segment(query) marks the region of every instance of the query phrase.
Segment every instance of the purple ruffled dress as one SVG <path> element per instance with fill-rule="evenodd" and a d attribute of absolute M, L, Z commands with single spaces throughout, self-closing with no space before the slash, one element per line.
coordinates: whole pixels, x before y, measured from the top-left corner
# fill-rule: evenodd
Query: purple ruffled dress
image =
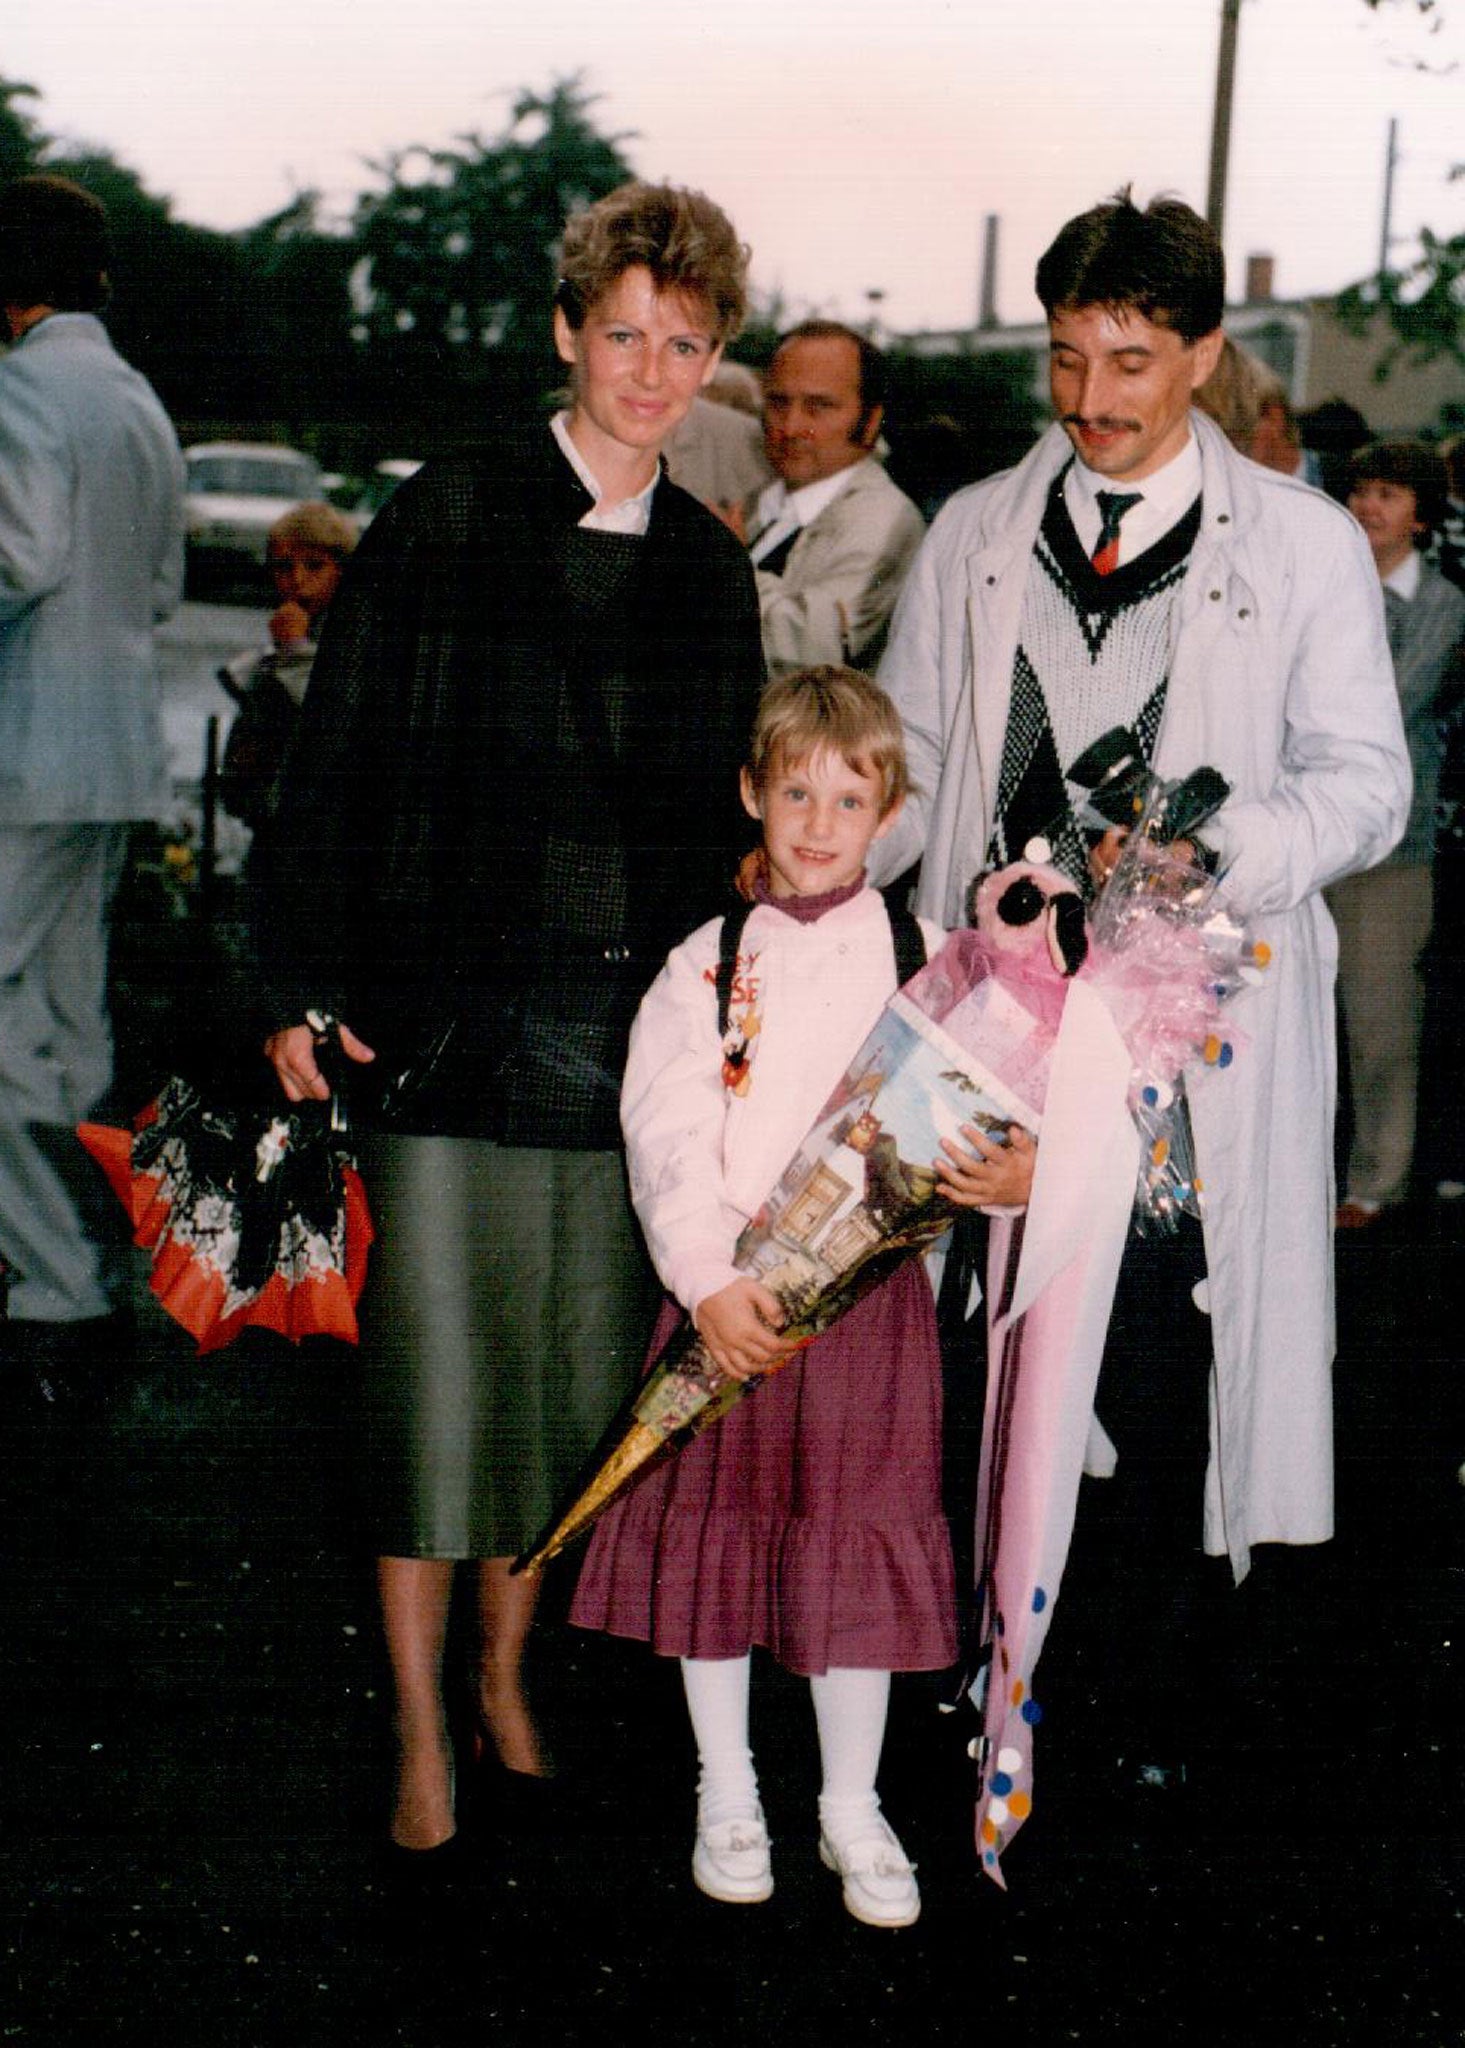
<path fill-rule="evenodd" d="M 592 1535 L 569 1616 L 576 1624 L 649 1643 L 660 1654 L 725 1660 L 760 1645 L 795 1674 L 814 1675 L 833 1667 L 942 1670 L 957 1658 L 953 1558 L 941 1501 L 941 1372 L 933 1300 L 923 1264 L 916 1260 L 907 1264 L 670 1461 L 652 1470 L 606 1512 Z M 653 1362 L 681 1317 L 678 1306 L 666 1301 L 648 1355 Z"/>

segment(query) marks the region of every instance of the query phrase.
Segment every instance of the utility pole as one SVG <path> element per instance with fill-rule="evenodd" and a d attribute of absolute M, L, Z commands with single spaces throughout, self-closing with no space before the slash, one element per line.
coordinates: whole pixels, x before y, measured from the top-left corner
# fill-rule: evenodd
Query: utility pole
<path fill-rule="evenodd" d="M 977 326 L 984 331 L 995 329 L 999 324 L 997 310 L 997 276 L 999 225 L 999 215 L 987 214 L 984 218 L 982 259 L 980 264 Z"/>
<path fill-rule="evenodd" d="M 1233 93 L 1241 0 L 1222 0 L 1216 83 L 1213 117 L 1206 218 L 1220 240 L 1223 235 Z"/>
<path fill-rule="evenodd" d="M 1398 159 L 1397 141 L 1398 123 L 1397 117 L 1390 117 L 1388 128 L 1378 266 L 1378 277 L 1381 285 L 1389 270 L 1389 259 L 1392 240 L 1392 220 L 1395 176 Z"/>

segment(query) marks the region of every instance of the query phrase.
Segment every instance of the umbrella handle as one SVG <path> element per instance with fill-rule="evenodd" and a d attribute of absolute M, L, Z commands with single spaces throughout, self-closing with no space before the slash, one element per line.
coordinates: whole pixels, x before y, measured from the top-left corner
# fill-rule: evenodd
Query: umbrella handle
<path fill-rule="evenodd" d="M 311 1010 L 306 1013 L 306 1020 L 312 1032 L 314 1057 L 330 1088 L 329 1129 L 333 1134 L 344 1137 L 350 1133 L 350 1121 L 347 1088 L 348 1063 L 341 1043 L 339 1020 L 329 1013 Z"/>

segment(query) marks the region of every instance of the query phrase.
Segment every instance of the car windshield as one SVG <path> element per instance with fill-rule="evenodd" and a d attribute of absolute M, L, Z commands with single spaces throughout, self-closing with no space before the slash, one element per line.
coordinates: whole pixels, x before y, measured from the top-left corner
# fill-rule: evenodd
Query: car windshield
<path fill-rule="evenodd" d="M 295 499 L 305 497 L 315 488 L 316 470 L 307 460 L 287 457 L 258 458 L 239 455 L 213 455 L 191 459 L 188 464 L 188 489 L 193 492 L 227 495 L 251 495 Z"/>

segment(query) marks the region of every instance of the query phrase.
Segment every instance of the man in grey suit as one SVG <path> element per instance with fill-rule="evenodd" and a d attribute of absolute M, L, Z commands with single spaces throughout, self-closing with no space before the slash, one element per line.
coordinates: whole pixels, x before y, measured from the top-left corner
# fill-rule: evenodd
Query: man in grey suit
<path fill-rule="evenodd" d="M 883 645 L 891 613 L 925 529 L 918 509 L 890 480 L 875 453 L 884 413 L 885 364 L 881 353 L 867 338 L 835 322 L 810 320 L 783 337 L 769 370 L 764 391 L 764 449 L 777 478 L 759 497 L 749 526 L 750 550 L 758 586 L 765 656 L 771 677 L 817 663 L 848 663 L 872 671 Z"/>
<path fill-rule="evenodd" d="M 117 356 L 96 314 L 108 295 L 108 236 L 104 208 L 83 189 L 57 177 L 29 176 L 0 189 L 0 304 L 13 346 L 0 362 L 0 1250 L 10 1277 L 8 1349 L 49 1388 L 85 1357 L 116 1305 L 117 1280 L 85 1217 L 96 1174 L 73 1135 L 111 1080 L 111 1037 L 106 998 L 107 920 L 124 859 L 130 821 L 159 814 L 168 798 L 153 632 L 182 596 L 183 466 L 174 431 L 148 383 Z"/>

